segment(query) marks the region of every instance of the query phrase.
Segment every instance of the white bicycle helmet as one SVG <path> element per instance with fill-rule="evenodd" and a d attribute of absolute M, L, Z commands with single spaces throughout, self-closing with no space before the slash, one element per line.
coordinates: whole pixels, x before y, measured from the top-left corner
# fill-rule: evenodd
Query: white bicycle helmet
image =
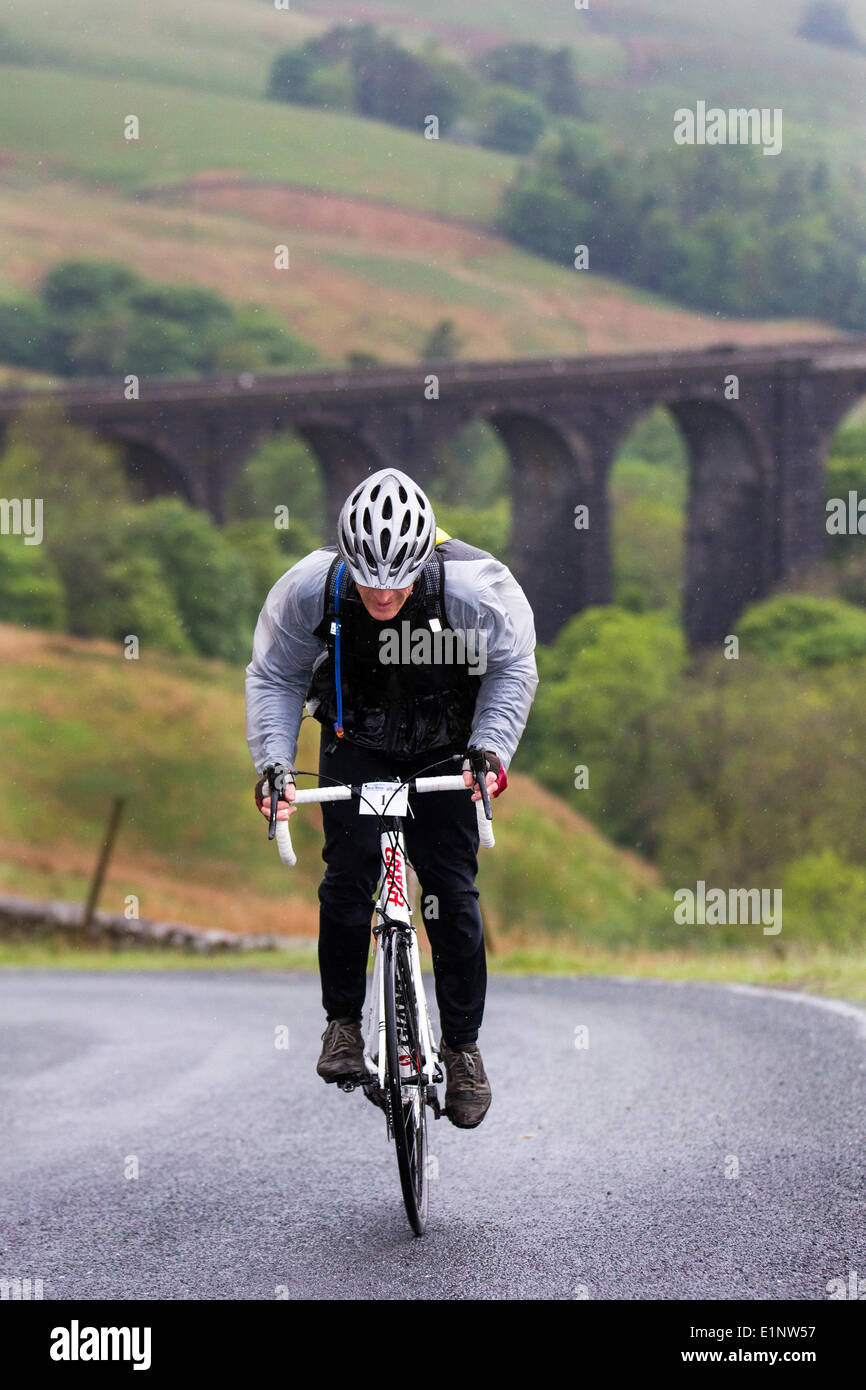
<path fill-rule="evenodd" d="M 344 504 L 338 521 L 337 536 L 338 549 L 356 583 L 366 587 L 385 589 L 406 588 L 417 578 L 435 547 L 435 518 L 429 500 L 409 476 L 396 469 L 386 468 L 373 474 L 351 492 Z"/>

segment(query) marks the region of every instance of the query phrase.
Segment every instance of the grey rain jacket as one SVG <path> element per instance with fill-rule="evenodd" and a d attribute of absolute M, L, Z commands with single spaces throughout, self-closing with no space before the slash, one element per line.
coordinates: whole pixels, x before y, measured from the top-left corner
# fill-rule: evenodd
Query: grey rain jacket
<path fill-rule="evenodd" d="M 507 770 L 523 732 L 538 682 L 534 653 L 535 637 L 533 614 L 525 595 L 507 567 L 485 551 L 457 542 L 445 542 L 441 547 L 444 564 L 444 597 L 447 622 L 455 630 L 483 632 L 486 643 L 486 670 L 481 679 L 472 722 L 471 743 L 497 753 Z M 273 764 L 295 765 L 298 735 L 313 670 L 327 655 L 327 645 L 315 632 L 325 612 L 327 575 L 335 553 L 333 547 L 317 549 L 298 562 L 279 579 L 267 596 L 255 630 L 252 659 L 246 670 L 246 714 L 247 740 L 257 772 Z M 399 628 L 399 613 L 393 623 Z"/>

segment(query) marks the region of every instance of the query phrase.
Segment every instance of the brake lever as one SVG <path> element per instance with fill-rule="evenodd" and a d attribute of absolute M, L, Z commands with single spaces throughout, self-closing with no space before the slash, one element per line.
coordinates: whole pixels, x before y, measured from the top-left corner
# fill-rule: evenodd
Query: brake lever
<path fill-rule="evenodd" d="M 469 749 L 470 765 L 481 794 L 481 798 L 484 811 L 487 820 L 492 820 L 492 814 L 486 782 L 486 761 L 483 750 L 477 749 Z"/>
<path fill-rule="evenodd" d="M 273 840 L 276 834 L 278 805 L 285 781 L 286 770 L 281 765 L 277 765 L 269 774 L 268 783 L 271 791 L 270 800 L 270 810 L 268 839 Z"/>
<path fill-rule="evenodd" d="M 277 821 L 278 797 L 275 793 L 276 792 L 275 779 L 274 775 L 270 775 L 268 781 L 270 792 L 270 811 L 268 837 L 269 841 L 274 839 L 276 831 Z"/>

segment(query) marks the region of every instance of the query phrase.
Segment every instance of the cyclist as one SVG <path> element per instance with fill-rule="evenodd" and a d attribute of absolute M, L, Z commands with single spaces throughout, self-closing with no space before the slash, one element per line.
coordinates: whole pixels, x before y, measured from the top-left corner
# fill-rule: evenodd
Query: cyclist
<path fill-rule="evenodd" d="M 257 771 L 256 802 L 269 815 L 268 773 L 285 769 L 280 800 L 291 803 L 294 793 L 293 767 L 304 706 L 322 724 L 319 776 L 353 784 L 378 780 L 404 780 L 439 760 L 472 746 L 484 749 L 487 787 L 494 798 L 507 787 L 507 769 L 524 729 L 537 684 L 534 620 L 528 601 L 507 567 L 488 553 L 438 532 L 429 499 L 406 473 L 388 467 L 368 477 L 349 493 L 339 517 L 336 546 L 322 546 L 295 564 L 270 590 L 258 621 L 246 682 L 248 744 Z M 422 915 L 431 945 L 446 1078 L 445 1114 L 461 1129 L 479 1125 L 491 1103 L 491 1090 L 477 1042 L 486 994 L 486 961 L 476 879 L 478 786 L 464 803 L 443 792 L 419 797 L 405 823 L 406 851 L 421 885 Z M 381 858 L 377 818 L 359 815 L 352 801 L 323 804 L 325 873 L 320 886 L 319 960 L 326 1025 L 317 1071 L 328 1083 L 364 1072 L 362 1020 L 372 909 Z M 290 804 L 278 808 L 280 819 L 295 813 Z"/>

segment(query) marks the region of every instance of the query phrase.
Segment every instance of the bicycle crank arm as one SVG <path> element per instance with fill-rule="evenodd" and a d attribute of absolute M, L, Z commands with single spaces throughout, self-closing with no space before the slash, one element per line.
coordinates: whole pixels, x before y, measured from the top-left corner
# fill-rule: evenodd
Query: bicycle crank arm
<path fill-rule="evenodd" d="M 382 1110 L 386 1110 L 386 1098 L 379 1085 L 376 1077 L 370 1076 L 356 1079 L 347 1078 L 337 1083 L 340 1089 L 348 1093 L 352 1092 L 358 1088 L 362 1089 L 367 1099 Z"/>

